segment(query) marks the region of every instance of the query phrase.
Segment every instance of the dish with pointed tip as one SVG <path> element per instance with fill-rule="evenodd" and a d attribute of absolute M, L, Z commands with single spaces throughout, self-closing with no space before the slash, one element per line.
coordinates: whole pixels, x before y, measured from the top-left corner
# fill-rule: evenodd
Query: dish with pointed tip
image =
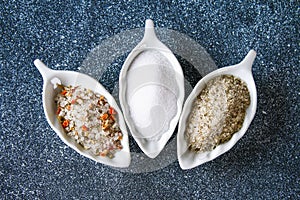
<path fill-rule="evenodd" d="M 119 80 L 119 95 L 121 107 L 128 126 L 133 137 L 143 152 L 150 158 L 155 158 L 162 150 L 172 135 L 176 127 L 181 113 L 184 96 L 184 79 L 182 70 L 180 65 L 173 53 L 156 37 L 153 20 L 146 20 L 145 31 L 142 41 L 131 51 L 121 69 Z"/>
<path fill-rule="evenodd" d="M 52 129 L 56 132 L 63 142 L 76 151 L 82 155 L 93 160 L 110 166 L 117 167 L 128 167 L 130 164 L 130 152 L 129 148 L 128 135 L 125 122 L 123 118 L 122 113 L 114 99 L 110 94 L 99 82 L 92 78 L 84 74 L 72 71 L 66 71 L 54 70 L 50 69 L 43 63 L 39 60 L 35 60 L 34 63 L 42 75 L 44 81 L 43 88 L 43 105 L 46 118 L 48 122 Z M 68 86 L 70 85 L 75 86 L 80 86 L 89 89 L 98 94 L 102 95 L 106 98 L 108 103 L 114 108 L 117 113 L 116 118 L 120 128 L 123 135 L 121 142 L 123 148 L 120 151 L 116 152 L 113 158 L 104 157 L 95 155 L 86 150 L 72 138 L 68 136 L 63 128 L 59 122 L 56 115 L 57 108 L 55 102 L 55 98 L 59 91 L 56 84 L 62 84 Z"/>
<path fill-rule="evenodd" d="M 203 78 L 198 82 L 193 90 L 187 99 L 184 105 L 183 111 L 179 121 L 178 133 L 177 138 L 177 154 L 180 166 L 183 169 L 188 169 L 193 168 L 216 158 L 231 149 L 245 133 L 254 117 L 256 111 L 257 103 L 257 93 L 255 84 L 252 73 L 252 65 L 254 60 L 256 56 L 256 52 L 253 50 L 251 50 L 244 59 L 243 61 L 238 64 L 232 66 L 221 68 L 210 73 Z M 193 108 L 193 104 L 195 100 L 199 94 L 205 87 L 208 82 L 216 77 L 220 76 L 222 75 L 232 75 L 239 78 L 246 83 L 250 96 L 250 104 L 246 111 L 245 117 L 241 128 L 238 132 L 234 133 L 230 140 L 222 144 L 220 144 L 210 151 L 200 152 L 195 152 L 189 149 L 189 145 L 187 137 L 185 133 L 188 125 L 188 119 L 191 112 Z"/>

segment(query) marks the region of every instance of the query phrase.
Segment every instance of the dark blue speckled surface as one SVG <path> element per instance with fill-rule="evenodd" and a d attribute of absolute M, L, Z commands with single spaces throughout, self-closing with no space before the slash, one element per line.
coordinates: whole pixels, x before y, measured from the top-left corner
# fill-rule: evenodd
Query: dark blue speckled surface
<path fill-rule="evenodd" d="M 0 138 L 0 199 L 90 199 L 94 198 L 129 199 L 192 199 L 300 199 L 300 164 L 299 159 L 300 130 L 299 126 L 300 84 L 299 56 L 300 52 L 299 20 L 300 6 L 299 1 L 245 1 L 164 1 L 160 3 L 153 1 L 121 1 L 117 3 L 84 1 L 31 1 L 0 1 L 0 65 L 1 69 L 0 90 L 1 105 Z M 152 18 L 158 27 L 174 30 L 190 37 L 204 47 L 219 67 L 238 63 L 251 48 L 257 50 L 258 55 L 252 68 L 258 91 L 258 107 L 256 116 L 246 134 L 233 149 L 215 160 L 188 171 L 181 170 L 177 161 L 161 169 L 146 173 L 135 173 L 123 172 L 94 162 L 81 156 L 64 144 L 46 122 L 43 111 L 41 95 L 43 79 L 33 64 L 33 59 L 40 58 L 53 69 L 65 69 L 77 71 L 90 51 L 106 39 L 127 30 L 143 27 L 146 18 Z M 127 55 L 116 60 L 112 65 L 119 70 Z M 183 69 L 188 72 L 189 65 L 181 61 Z M 112 92 L 112 85 L 100 80 Z M 117 82 L 117 76 L 112 80 Z"/>

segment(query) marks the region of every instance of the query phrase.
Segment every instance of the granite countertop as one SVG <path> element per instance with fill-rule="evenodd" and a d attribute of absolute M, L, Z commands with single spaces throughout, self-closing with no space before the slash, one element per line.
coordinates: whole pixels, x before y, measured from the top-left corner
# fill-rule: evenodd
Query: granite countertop
<path fill-rule="evenodd" d="M 0 44 L 1 89 L 0 154 L 0 179 L 1 199 L 118 199 L 122 198 L 131 199 L 282 199 L 300 199 L 299 160 L 300 144 L 299 111 L 300 95 L 299 62 L 300 48 L 299 23 L 300 1 L 293 1 L 259 1 L 248 3 L 244 1 L 163 1 L 159 3 L 155 1 L 120 1 L 116 3 L 105 1 L 12 1 L 0 3 L 0 21 L 1 25 Z M 256 116 L 245 135 L 231 150 L 212 161 L 190 170 L 182 170 L 176 158 L 174 144 L 176 132 L 169 143 L 169 149 L 162 153 L 158 159 L 150 160 L 145 157 L 131 137 L 130 144 L 133 155 L 133 164 L 130 168 L 121 170 L 97 163 L 80 155 L 63 143 L 47 123 L 42 107 L 42 77 L 32 63 L 37 57 L 53 69 L 80 71 L 95 76 L 113 94 L 118 83 L 118 75 L 123 62 L 130 51 L 140 39 L 145 20 L 149 18 L 153 19 L 167 45 L 174 51 L 192 88 L 204 74 L 195 73 L 192 57 L 186 57 L 194 52 L 207 67 L 199 66 L 211 70 L 240 62 L 250 49 L 255 49 L 258 54 L 253 66 L 253 73 L 258 93 L 258 104 Z M 176 45 L 173 32 L 181 39 L 187 38 L 199 47 L 199 52 L 181 42 Z M 96 63 L 101 72 L 89 68 L 92 61 L 86 58 L 104 58 Z"/>

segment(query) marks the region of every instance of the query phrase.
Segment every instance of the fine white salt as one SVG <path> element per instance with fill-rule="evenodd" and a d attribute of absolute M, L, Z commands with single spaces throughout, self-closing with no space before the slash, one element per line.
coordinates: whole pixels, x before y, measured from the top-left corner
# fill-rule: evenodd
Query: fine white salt
<path fill-rule="evenodd" d="M 176 81 L 176 72 L 171 67 L 171 65 L 165 56 L 158 51 L 154 50 L 148 50 L 139 54 L 131 64 L 130 68 L 127 75 L 127 84 L 126 97 L 129 107 L 130 117 L 134 124 L 136 131 L 136 136 L 140 138 L 145 138 L 157 140 L 169 129 L 170 123 L 177 113 L 177 101 L 179 94 Z"/>

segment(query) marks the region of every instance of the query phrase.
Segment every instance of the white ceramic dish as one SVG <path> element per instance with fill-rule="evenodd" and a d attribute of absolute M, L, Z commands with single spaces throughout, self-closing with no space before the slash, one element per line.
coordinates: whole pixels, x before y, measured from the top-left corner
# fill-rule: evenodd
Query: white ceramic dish
<path fill-rule="evenodd" d="M 193 168 L 211 160 L 212 160 L 231 149 L 237 142 L 245 133 L 254 117 L 256 111 L 257 103 L 257 93 L 255 84 L 252 73 L 252 65 L 254 60 L 256 56 L 256 52 L 253 50 L 251 50 L 244 59 L 243 61 L 236 65 L 231 66 L 227 67 L 221 68 L 210 73 L 200 80 L 195 87 L 187 99 L 184 105 L 183 111 L 179 121 L 179 125 L 177 139 L 177 154 L 180 165 L 182 169 L 188 169 Z M 214 150 L 206 152 L 200 153 L 196 153 L 189 150 L 187 141 L 185 137 L 185 132 L 189 115 L 192 109 L 193 103 L 195 99 L 205 86 L 208 81 L 214 78 L 223 74 L 227 74 L 236 76 L 243 80 L 247 85 L 248 89 L 250 93 L 250 98 L 251 102 L 246 112 L 245 120 L 241 129 L 233 135 L 231 139 L 227 142 L 223 144 L 217 146 Z"/>
<path fill-rule="evenodd" d="M 119 80 L 119 95 L 121 107 L 123 111 L 125 119 L 133 137 L 143 152 L 150 158 L 155 158 L 162 150 L 173 133 L 178 122 L 182 109 L 184 97 L 184 79 L 182 70 L 180 65 L 173 53 L 162 43 L 158 39 L 155 34 L 154 25 L 152 20 L 146 20 L 144 39 L 134 48 L 128 56 L 121 70 Z M 148 108 L 152 101 L 158 102 L 153 108 Z M 164 98 L 156 93 L 168 95 L 169 99 L 162 99 Z M 137 107 L 141 110 L 146 110 L 142 112 L 135 112 Z M 169 112 L 175 113 L 173 114 L 167 114 Z M 141 101 L 138 100 L 140 97 Z"/>
<path fill-rule="evenodd" d="M 72 71 L 61 71 L 49 69 L 44 63 L 37 59 L 33 62 L 42 75 L 44 81 L 43 88 L 43 105 L 46 118 L 51 128 L 55 131 L 65 144 L 66 144 L 82 155 L 95 161 L 98 162 L 115 167 L 129 167 L 131 159 L 130 154 L 128 138 L 128 135 L 125 122 L 123 118 L 122 113 L 114 99 L 110 94 L 99 82 L 92 78 L 84 74 Z M 117 121 L 123 134 L 123 138 L 121 142 L 123 149 L 115 154 L 115 157 L 112 159 L 105 157 L 100 156 L 96 156 L 86 150 L 80 145 L 76 143 L 73 139 L 66 135 L 61 125 L 58 121 L 56 113 L 57 108 L 54 100 L 58 92 L 57 83 L 65 85 L 80 86 L 90 89 L 96 93 L 101 94 L 105 96 L 108 102 L 117 112 Z"/>

